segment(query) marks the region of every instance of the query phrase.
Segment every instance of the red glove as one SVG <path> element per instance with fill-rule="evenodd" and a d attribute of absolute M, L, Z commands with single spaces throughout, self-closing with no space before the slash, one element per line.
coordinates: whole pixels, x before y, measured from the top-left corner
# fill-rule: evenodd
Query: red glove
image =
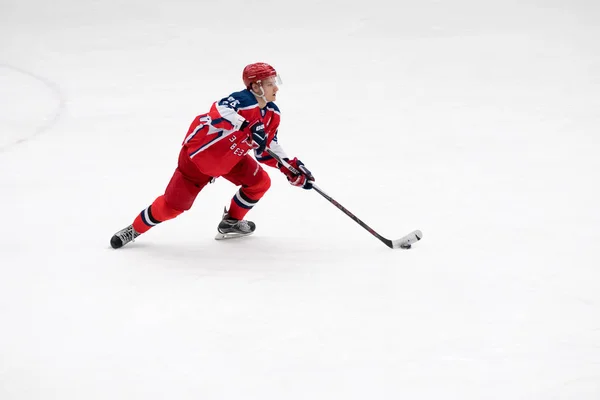
<path fill-rule="evenodd" d="M 304 165 L 301 161 L 296 158 L 292 159 L 294 160 L 284 159 L 288 164 L 296 170 L 300 172 L 299 174 L 293 173 L 289 170 L 283 165 L 279 166 L 280 171 L 285 174 L 290 184 L 294 186 L 301 187 L 304 189 L 312 189 L 312 184 L 315 180 L 312 174 Z"/>

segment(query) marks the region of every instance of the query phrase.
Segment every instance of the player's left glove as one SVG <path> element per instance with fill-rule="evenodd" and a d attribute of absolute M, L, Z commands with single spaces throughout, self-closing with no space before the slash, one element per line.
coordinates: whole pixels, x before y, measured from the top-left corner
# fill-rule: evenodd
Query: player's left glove
<path fill-rule="evenodd" d="M 267 135 L 265 131 L 265 127 L 263 121 L 257 120 L 252 123 L 248 123 L 248 121 L 244 121 L 241 126 L 240 131 L 246 131 L 249 135 L 249 139 L 252 143 L 254 148 L 256 149 L 259 154 L 265 151 L 267 143 Z"/>
<path fill-rule="evenodd" d="M 301 187 L 304 189 L 312 189 L 312 185 L 315 180 L 314 176 L 312 174 L 305 166 L 301 161 L 296 158 L 292 159 L 293 160 L 283 159 L 295 169 L 301 173 L 299 174 L 294 174 L 283 165 L 279 166 L 280 171 L 285 174 L 290 184 L 294 186 Z"/>

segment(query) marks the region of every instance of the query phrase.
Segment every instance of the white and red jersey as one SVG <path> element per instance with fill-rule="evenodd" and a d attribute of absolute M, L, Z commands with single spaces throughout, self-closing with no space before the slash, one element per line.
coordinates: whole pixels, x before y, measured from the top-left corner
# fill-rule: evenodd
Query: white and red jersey
<path fill-rule="evenodd" d="M 209 112 L 196 117 L 191 124 L 183 144 L 190 158 L 204 174 L 215 177 L 221 176 L 227 173 L 249 152 L 253 149 L 249 132 L 240 131 L 242 124 L 246 121 L 251 124 L 258 120 L 264 123 L 267 136 L 267 147 L 284 159 L 288 157 L 277 142 L 277 132 L 280 121 L 280 112 L 275 103 L 270 102 L 261 110 L 255 96 L 248 90 L 232 93 L 233 94 L 213 104 Z M 255 152 L 256 160 L 276 168 L 276 161 L 266 152 L 259 154 Z"/>

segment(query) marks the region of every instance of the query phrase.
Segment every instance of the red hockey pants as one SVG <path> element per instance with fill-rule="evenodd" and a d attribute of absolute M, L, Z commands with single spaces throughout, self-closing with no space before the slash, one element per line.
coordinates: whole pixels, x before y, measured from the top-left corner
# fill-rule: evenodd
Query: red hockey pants
<path fill-rule="evenodd" d="M 212 177 L 203 174 L 189 157 L 185 148 L 181 149 L 178 165 L 163 195 L 159 196 L 150 206 L 142 211 L 136 218 L 133 225 L 135 230 L 139 233 L 143 233 L 159 223 L 173 218 L 190 209 L 200 191 L 211 181 Z M 241 187 L 232 198 L 229 209 L 229 215 L 236 219 L 243 219 L 246 214 L 262 197 L 270 187 L 271 183 L 269 175 L 253 157 L 246 155 L 223 177 L 235 185 Z"/>

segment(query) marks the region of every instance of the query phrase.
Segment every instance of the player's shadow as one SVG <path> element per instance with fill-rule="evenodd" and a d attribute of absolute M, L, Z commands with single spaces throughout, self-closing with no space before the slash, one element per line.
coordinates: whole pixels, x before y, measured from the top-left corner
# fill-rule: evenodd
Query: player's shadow
<path fill-rule="evenodd" d="M 296 268 L 305 266 L 342 264 L 355 262 L 366 256 L 365 251 L 358 246 L 339 242 L 330 243 L 290 238 L 280 238 L 251 236 L 243 238 L 218 241 L 210 240 L 187 240 L 174 242 L 154 241 L 137 241 L 120 250 L 130 250 L 151 259 L 153 263 L 159 263 L 167 268 L 190 268 L 207 271 L 228 271 L 251 270 L 257 271 L 274 270 L 284 270 L 290 267 Z"/>

